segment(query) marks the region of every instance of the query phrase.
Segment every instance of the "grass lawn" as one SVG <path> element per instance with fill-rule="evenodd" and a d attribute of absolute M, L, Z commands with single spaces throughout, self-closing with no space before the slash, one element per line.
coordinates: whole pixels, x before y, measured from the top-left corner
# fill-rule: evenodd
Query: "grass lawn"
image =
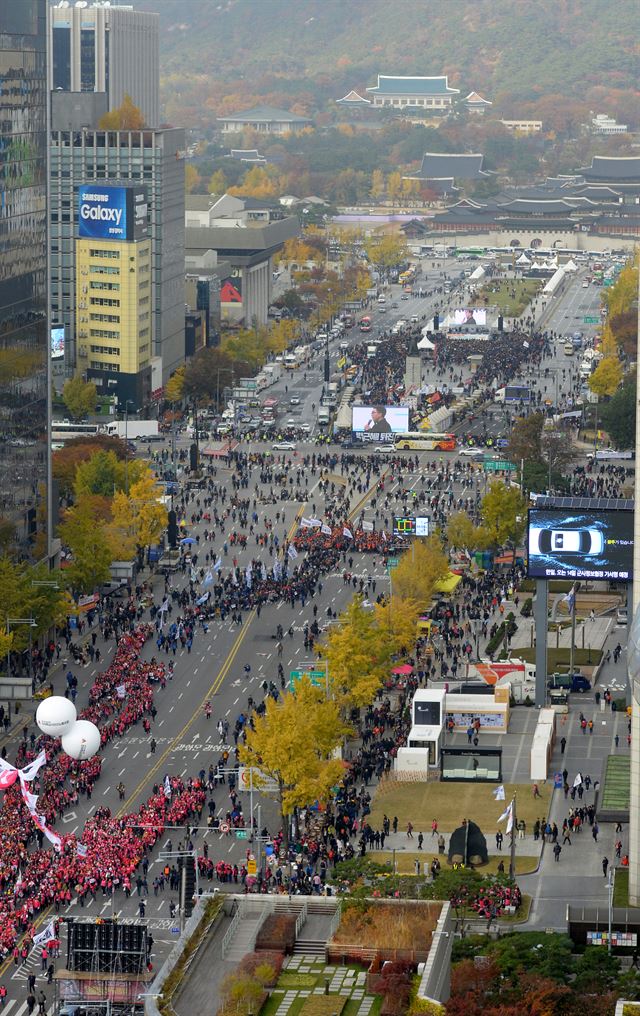
<path fill-rule="evenodd" d="M 518 280 L 511 279 L 502 281 L 492 280 L 484 286 L 476 298 L 477 303 L 481 303 L 487 298 L 489 305 L 498 307 L 503 314 L 510 317 L 517 316 L 523 313 L 541 287 L 541 281 L 532 279 Z"/>
<path fill-rule="evenodd" d="M 335 1016 L 357 1016 L 361 1002 L 357 1000 L 333 993 L 326 995 L 297 996 L 292 1002 L 286 1016 Z M 302 974 L 295 970 L 283 969 L 277 983 L 276 988 L 286 990 L 311 990 L 315 987 L 324 987 L 325 979 L 325 967 L 319 971 L 308 974 Z M 282 992 L 275 994 L 273 990 L 261 1009 L 259 1016 L 276 1016 L 277 1011 L 283 1000 Z M 375 995 L 369 1016 L 379 1016 L 383 997 Z M 361 971 L 363 967 L 348 967 L 355 971 Z"/>
<path fill-rule="evenodd" d="M 437 856 L 437 847 L 433 850 L 424 850 L 419 852 L 396 850 L 396 865 L 398 874 L 414 874 L 414 863 L 416 859 L 422 862 L 430 862 L 433 856 Z M 534 871 L 539 861 L 539 856 L 516 855 L 516 874 L 528 874 Z M 506 849 L 501 855 L 489 856 L 488 864 L 477 870 L 483 875 L 496 873 L 501 859 L 504 863 L 508 873 L 509 859 L 509 853 Z M 367 855 L 372 860 L 378 863 L 392 863 L 393 855 L 391 851 L 369 851 Z M 429 839 L 425 839 L 425 845 L 429 848 Z M 444 859 L 440 857 L 441 864 Z"/>
<path fill-rule="evenodd" d="M 613 897 L 613 906 L 616 908 L 624 908 L 628 907 L 629 877 L 629 871 L 625 868 L 616 868 Z"/>
<path fill-rule="evenodd" d="M 570 648 L 557 648 L 548 646 L 547 653 L 547 668 L 548 676 L 559 670 L 568 671 L 570 660 Z M 603 654 L 600 650 L 576 647 L 574 653 L 574 666 L 597 666 Z M 526 647 L 517 649 L 517 656 L 528 662 L 535 663 L 535 648 Z"/>
<path fill-rule="evenodd" d="M 373 829 L 381 829 L 384 813 L 390 818 L 398 817 L 398 831 L 404 833 L 409 820 L 414 826 L 414 838 L 422 830 L 428 852 L 432 819 L 436 819 L 442 833 L 452 833 L 465 817 L 477 823 L 488 839 L 493 837 L 498 828 L 497 819 L 506 807 L 506 803 L 494 799 L 495 785 L 486 783 L 448 783 L 444 782 L 408 783 L 390 781 L 377 790 L 372 802 L 372 809 L 369 822 Z M 536 819 L 547 817 L 552 788 L 550 784 L 539 786 L 541 798 L 534 800 L 531 785 L 504 783 L 507 803 L 517 791 L 517 818 L 525 820 L 528 834 Z M 502 823 L 502 832 L 506 823 Z M 407 846 L 413 845 L 407 840 Z"/>

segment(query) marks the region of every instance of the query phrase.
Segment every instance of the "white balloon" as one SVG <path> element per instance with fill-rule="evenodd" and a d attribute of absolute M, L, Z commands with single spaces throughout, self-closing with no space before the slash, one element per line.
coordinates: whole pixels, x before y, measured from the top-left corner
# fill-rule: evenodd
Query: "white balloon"
<path fill-rule="evenodd" d="M 95 755 L 100 748 L 101 740 L 100 731 L 92 722 L 84 720 L 78 720 L 62 738 L 62 748 L 65 753 L 76 760 L 83 760 L 88 759 Z"/>
<path fill-rule="evenodd" d="M 36 714 L 36 722 L 39 729 L 45 734 L 55 737 L 62 736 L 70 731 L 77 719 L 77 713 L 73 702 L 61 696 L 52 696 L 43 700 L 38 707 Z"/>

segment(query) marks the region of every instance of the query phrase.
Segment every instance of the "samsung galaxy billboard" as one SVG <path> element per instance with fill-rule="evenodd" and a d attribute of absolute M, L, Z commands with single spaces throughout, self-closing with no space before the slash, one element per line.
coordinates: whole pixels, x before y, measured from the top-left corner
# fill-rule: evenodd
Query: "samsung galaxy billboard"
<path fill-rule="evenodd" d="M 78 194 L 79 238 L 121 241 L 139 240 L 147 236 L 148 203 L 146 189 L 142 186 L 125 187 L 90 184 L 80 186 Z"/>
<path fill-rule="evenodd" d="M 612 580 L 627 582 L 632 581 L 633 545 L 633 511 L 608 509 L 556 508 L 537 508 L 529 510 L 528 540 L 528 573 L 530 577 L 541 578 Z"/>

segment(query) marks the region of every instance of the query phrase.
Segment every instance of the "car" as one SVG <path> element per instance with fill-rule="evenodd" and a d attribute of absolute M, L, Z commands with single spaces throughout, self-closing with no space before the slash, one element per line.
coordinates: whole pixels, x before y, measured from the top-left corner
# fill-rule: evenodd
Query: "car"
<path fill-rule="evenodd" d="M 381 314 L 384 313 L 386 313 L 387 309 L 386 306 L 382 305 L 379 308 L 378 312 Z"/>
<path fill-rule="evenodd" d="M 311 425 L 307 423 L 303 423 L 299 425 L 300 432 L 301 431 L 306 434 L 309 434 L 311 431 Z"/>
<path fill-rule="evenodd" d="M 597 556 L 603 553 L 604 545 L 604 537 L 600 530 L 593 528 L 567 529 L 560 530 L 531 528 L 530 533 L 530 541 L 529 550 L 530 554 L 536 554 L 571 555 L 576 554 L 588 556 Z"/>
<path fill-rule="evenodd" d="M 411 316 L 410 320 L 412 324 L 415 324 L 419 322 L 419 316 L 415 314 Z"/>
<path fill-rule="evenodd" d="M 587 288 L 589 287 L 589 283 L 586 279 L 582 284 L 582 288 Z"/>
<path fill-rule="evenodd" d="M 482 449 L 471 447 L 463 447 L 458 450 L 458 455 L 477 459 L 484 458 L 484 452 Z"/>
<path fill-rule="evenodd" d="M 296 451 L 296 446 L 295 442 L 289 441 L 279 441 L 272 444 L 272 450 L 289 451 Z"/>
<path fill-rule="evenodd" d="M 289 401 L 291 406 L 297 406 L 301 404 L 301 400 L 300 397 L 296 396 L 292 396 Z"/>
<path fill-rule="evenodd" d="M 401 295 L 400 299 L 403 301 L 405 301 L 409 299 L 409 294 L 404 292 Z"/>
<path fill-rule="evenodd" d="M 374 448 L 374 452 L 378 453 L 395 452 L 396 448 L 394 444 L 385 443 L 383 444 L 377 444 Z"/>
<path fill-rule="evenodd" d="M 616 624 L 626 626 L 628 623 L 628 612 L 627 608 L 619 608 L 616 612 Z"/>

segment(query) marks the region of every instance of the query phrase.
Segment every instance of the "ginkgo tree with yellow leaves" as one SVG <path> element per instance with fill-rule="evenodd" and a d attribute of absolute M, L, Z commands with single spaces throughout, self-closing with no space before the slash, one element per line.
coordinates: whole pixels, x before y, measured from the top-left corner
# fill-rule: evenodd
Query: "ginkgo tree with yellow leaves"
<path fill-rule="evenodd" d="M 264 714 L 260 716 L 254 714 L 252 727 L 247 727 L 245 744 L 239 747 L 240 763 L 253 769 L 254 786 L 260 788 L 262 777 L 274 782 L 276 788 L 274 792 L 280 810 L 285 850 L 288 846 L 289 818 L 297 808 L 305 807 L 317 801 L 323 803 L 329 800 L 333 788 L 340 780 L 343 774 L 342 762 L 334 756 L 335 750 L 350 730 L 341 720 L 339 704 L 335 699 L 325 697 L 325 691 L 312 685 L 308 678 L 303 678 L 294 691 L 276 700 L 268 696 Z"/>
<path fill-rule="evenodd" d="M 167 523 L 167 511 L 160 500 L 161 490 L 149 469 L 141 478 L 130 486 L 129 493 L 117 491 L 113 498 L 111 506 L 111 520 L 105 529 L 116 560 L 130 560 L 136 552 L 158 542 Z"/>
<path fill-rule="evenodd" d="M 438 536 L 434 534 L 426 538 L 414 538 L 410 549 L 403 554 L 397 567 L 393 570 L 391 578 L 393 594 L 401 598 L 415 600 L 424 608 L 429 602 L 433 594 L 437 582 L 449 573 L 449 561 Z"/>

